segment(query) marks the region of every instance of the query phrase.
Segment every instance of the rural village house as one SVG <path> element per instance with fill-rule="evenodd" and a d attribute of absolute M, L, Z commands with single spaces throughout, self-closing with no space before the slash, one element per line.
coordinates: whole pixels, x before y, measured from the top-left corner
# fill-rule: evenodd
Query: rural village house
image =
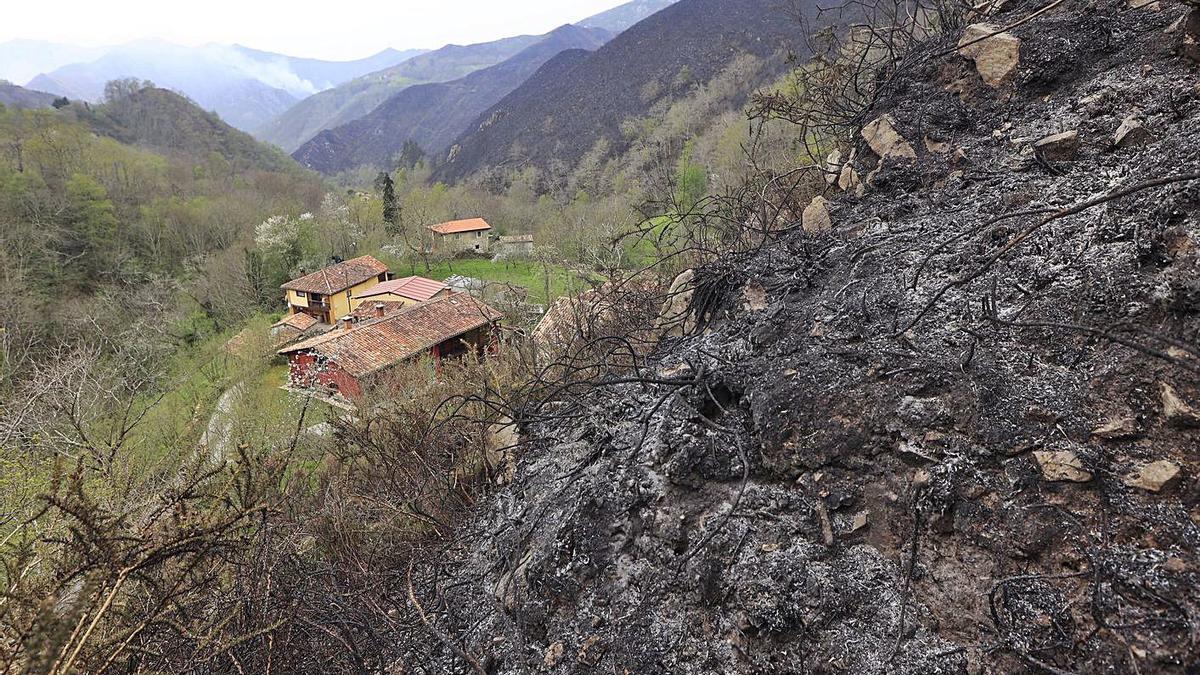
<path fill-rule="evenodd" d="M 430 236 L 429 248 L 430 252 L 445 253 L 473 252 L 486 253 L 491 249 L 490 234 L 492 227 L 482 217 L 473 219 L 453 221 L 429 226 Z"/>
<path fill-rule="evenodd" d="M 518 234 L 520 235 L 500 236 L 493 246 L 496 256 L 500 259 L 508 259 L 527 258 L 533 255 L 535 242 L 533 234 Z"/>
<path fill-rule="evenodd" d="M 372 256 L 364 256 L 342 262 L 289 282 L 282 286 L 286 293 L 286 300 L 289 315 L 306 314 L 323 324 L 332 325 L 336 320 L 348 315 L 361 304 L 361 294 L 388 280 L 389 274 L 388 267 Z"/>
<path fill-rule="evenodd" d="M 289 360 L 289 385 L 295 388 L 320 389 L 352 399 L 360 398 L 365 387 L 375 378 L 392 367 L 429 355 L 439 364 L 443 358 L 493 350 L 501 314 L 481 301 L 464 294 L 451 294 L 389 312 L 386 303 L 373 303 L 370 316 L 357 322 L 349 315 L 338 327 L 322 335 L 295 344 L 279 351 Z"/>

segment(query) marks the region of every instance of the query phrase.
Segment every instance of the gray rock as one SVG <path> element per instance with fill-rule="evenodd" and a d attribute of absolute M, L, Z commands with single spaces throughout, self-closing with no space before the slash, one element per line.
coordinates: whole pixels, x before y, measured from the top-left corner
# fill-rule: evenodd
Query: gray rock
<path fill-rule="evenodd" d="M 1129 116 L 1123 120 L 1114 137 L 1114 145 L 1119 148 L 1141 147 L 1155 140 L 1153 134 L 1147 129 L 1142 121 L 1135 116 Z"/>
<path fill-rule="evenodd" d="M 1044 137 L 1035 143 L 1034 148 L 1037 154 L 1047 161 L 1056 162 L 1073 161 L 1077 155 L 1080 145 L 1079 133 L 1076 129 Z"/>
<path fill-rule="evenodd" d="M 1093 475 L 1084 465 L 1075 452 L 1068 450 L 1061 450 L 1057 451 L 1035 451 L 1034 456 L 1045 479 L 1052 482 L 1069 482 L 1084 483 L 1093 480 Z"/>
<path fill-rule="evenodd" d="M 1156 493 L 1168 488 L 1177 482 L 1181 473 L 1181 468 L 1177 463 L 1167 460 L 1158 460 L 1141 466 L 1124 477 L 1123 482 L 1129 486 Z"/>

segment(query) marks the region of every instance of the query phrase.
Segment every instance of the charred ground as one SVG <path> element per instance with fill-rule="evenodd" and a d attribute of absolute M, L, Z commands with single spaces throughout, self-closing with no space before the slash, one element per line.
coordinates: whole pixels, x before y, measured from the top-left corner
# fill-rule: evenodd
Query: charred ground
<path fill-rule="evenodd" d="M 1200 430 L 1200 97 L 1195 66 L 1178 54 L 1180 4 L 1137 8 L 1122 0 L 1072 1 L 1020 23 L 1043 4 L 1015 0 L 988 19 L 1021 39 L 1021 63 L 1013 82 L 994 90 L 954 51 L 961 29 L 928 41 L 914 67 L 895 75 L 861 124 L 888 113 L 916 157 L 879 160 L 856 134 L 854 170 L 868 183 L 862 193 L 828 194 L 833 229 L 814 233 L 795 225 L 763 248 L 700 268 L 691 308 L 700 322 L 690 335 L 665 341 L 640 370 L 641 382 L 617 381 L 569 401 L 549 401 L 526 412 L 523 431 L 529 442 L 510 487 L 481 504 L 454 546 L 414 568 L 414 598 L 439 640 L 404 640 L 393 651 L 399 662 L 428 669 L 500 672 L 1046 672 L 1185 673 L 1200 660 Z M 1044 136 L 1077 129 L 1081 143 L 1074 161 L 1052 161 L 1031 147 Z M 1115 147 L 1114 134 L 1132 116 L 1149 131 L 1142 144 Z M 1147 480 L 1147 466 L 1178 470 L 1165 481 Z"/>

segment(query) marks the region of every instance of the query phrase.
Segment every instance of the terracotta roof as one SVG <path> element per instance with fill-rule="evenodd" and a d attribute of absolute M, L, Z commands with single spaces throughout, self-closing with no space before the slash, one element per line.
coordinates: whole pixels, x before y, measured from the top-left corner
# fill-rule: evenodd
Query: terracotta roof
<path fill-rule="evenodd" d="M 336 329 L 318 337 L 295 344 L 279 352 L 285 354 L 311 350 L 322 355 L 356 378 L 368 375 L 423 353 L 443 342 L 499 320 L 502 316 L 499 312 L 480 301 L 464 294 L 457 294 L 407 308 L 391 315 L 363 322 L 347 330 Z"/>
<path fill-rule="evenodd" d="M 387 266 L 370 255 L 342 262 L 284 284 L 282 289 L 330 295 L 343 291 L 388 271 Z"/>
<path fill-rule="evenodd" d="M 368 298 L 386 294 L 391 294 L 422 302 L 433 299 L 437 294 L 451 289 L 444 283 L 417 276 L 411 276 L 405 278 L 393 280 L 379 284 L 356 296 L 360 298 Z"/>
<path fill-rule="evenodd" d="M 305 331 L 320 322 L 310 315 L 302 313 L 297 313 L 286 317 L 272 326 L 273 328 L 286 326 L 297 330 L 301 332 Z"/>
<path fill-rule="evenodd" d="M 365 302 L 351 312 L 350 316 L 356 321 L 361 322 L 376 318 L 375 313 L 375 305 L 384 305 L 384 316 L 389 315 L 412 305 L 399 301 L 377 301 L 375 302 Z"/>
<path fill-rule="evenodd" d="M 473 218 L 475 219 L 460 220 L 448 222 L 430 226 L 428 228 L 439 234 L 450 234 L 492 229 L 490 225 L 482 218 Z"/>

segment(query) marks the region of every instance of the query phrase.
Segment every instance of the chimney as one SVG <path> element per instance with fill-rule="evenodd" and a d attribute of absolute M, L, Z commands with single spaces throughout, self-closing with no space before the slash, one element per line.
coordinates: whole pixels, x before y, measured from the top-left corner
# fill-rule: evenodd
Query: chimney
<path fill-rule="evenodd" d="M 353 326 L 353 317 L 349 316 L 344 316 L 341 320 L 342 329 L 345 331 L 349 331 Z"/>
<path fill-rule="evenodd" d="M 386 305 L 382 303 L 376 303 L 374 306 L 374 316 L 377 318 L 384 318 L 385 314 Z"/>

